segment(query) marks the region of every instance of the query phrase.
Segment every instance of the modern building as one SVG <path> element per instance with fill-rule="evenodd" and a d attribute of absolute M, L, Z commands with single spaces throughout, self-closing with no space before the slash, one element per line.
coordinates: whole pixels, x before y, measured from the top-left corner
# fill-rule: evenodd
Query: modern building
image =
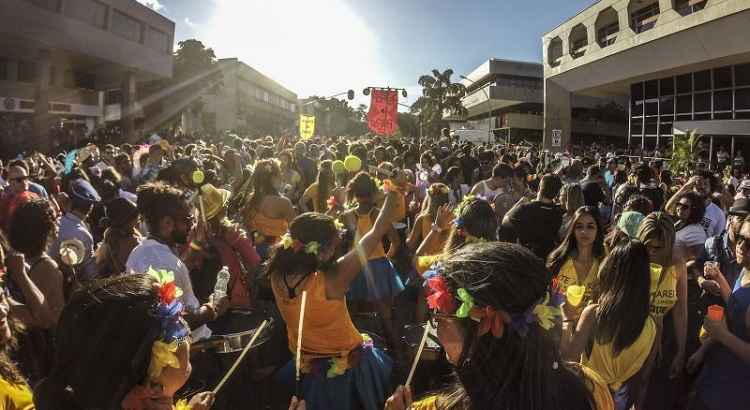
<path fill-rule="evenodd" d="M 553 149 L 553 133 L 562 134 L 562 148 L 569 141 L 573 114 L 573 97 L 577 95 L 624 98 L 629 101 L 628 144 L 649 150 L 669 142 L 674 134 L 694 130 L 720 144 L 734 147 L 735 137 L 750 136 L 750 0 L 600 0 L 543 36 L 544 58 L 544 145 Z"/>
<path fill-rule="evenodd" d="M 467 89 L 467 95 L 462 101 L 469 114 L 464 117 L 450 116 L 443 117 L 450 121 L 452 129 L 492 130 L 491 135 L 497 140 L 541 142 L 544 126 L 543 116 L 544 108 L 543 80 L 544 70 L 543 65 L 538 63 L 493 59 L 487 61 L 461 80 Z M 581 96 L 576 96 L 574 102 L 576 117 L 573 129 L 574 133 L 582 138 L 617 136 L 623 137 L 625 133 L 625 115 L 626 100 L 619 101 L 622 105 L 621 110 L 610 100 Z M 614 116 L 622 116 L 621 120 L 614 120 L 601 113 L 614 108 Z"/>
<path fill-rule="evenodd" d="M 222 85 L 201 94 L 202 108 L 196 112 L 184 109 L 182 120 L 183 130 L 189 132 L 198 130 L 209 131 L 218 131 L 231 130 L 252 135 L 261 134 L 278 134 L 286 130 L 291 132 L 297 119 L 297 95 L 277 82 L 235 58 L 228 58 L 217 61 L 222 73 Z"/>
<path fill-rule="evenodd" d="M 63 123 L 85 124 L 89 130 L 107 120 L 119 121 L 127 137 L 131 137 L 134 132 L 135 117 L 139 110 L 136 104 L 138 83 L 171 77 L 173 69 L 172 52 L 175 25 L 172 21 L 134 0 L 2 0 L 0 4 L 0 116 L 3 129 L 17 127 L 21 132 L 4 136 L 3 145 L 27 144 L 31 140 L 35 148 L 50 149 L 49 127 Z M 116 101 L 110 101 L 109 95 L 118 95 Z"/>

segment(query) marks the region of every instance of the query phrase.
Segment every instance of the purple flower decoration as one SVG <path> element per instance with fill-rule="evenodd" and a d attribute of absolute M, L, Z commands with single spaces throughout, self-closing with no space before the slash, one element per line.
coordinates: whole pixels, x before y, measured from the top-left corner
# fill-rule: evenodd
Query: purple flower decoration
<path fill-rule="evenodd" d="M 535 318 L 533 312 L 533 306 L 526 311 L 522 313 L 516 314 L 511 315 L 511 326 L 520 336 L 525 337 L 528 331 L 529 325 L 534 322 Z"/>
<path fill-rule="evenodd" d="M 183 309 L 182 303 L 175 299 L 169 304 L 161 303 L 158 305 L 157 314 L 161 322 L 162 332 L 162 339 L 166 341 L 179 340 L 188 336 L 189 330 L 185 324 L 180 319 L 180 315 Z"/>

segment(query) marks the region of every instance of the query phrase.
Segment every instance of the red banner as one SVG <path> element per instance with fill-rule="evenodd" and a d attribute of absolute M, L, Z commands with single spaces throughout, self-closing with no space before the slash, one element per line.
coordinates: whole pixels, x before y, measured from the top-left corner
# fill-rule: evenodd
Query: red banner
<path fill-rule="evenodd" d="M 395 90 L 381 90 L 371 89 L 371 102 L 368 114 L 368 126 L 371 131 L 379 135 L 384 135 L 388 136 L 393 135 L 398 128 L 398 92 Z"/>

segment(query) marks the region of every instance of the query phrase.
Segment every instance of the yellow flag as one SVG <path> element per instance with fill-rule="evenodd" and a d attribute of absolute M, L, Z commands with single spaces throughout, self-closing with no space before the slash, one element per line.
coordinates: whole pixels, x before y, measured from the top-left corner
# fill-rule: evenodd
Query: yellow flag
<path fill-rule="evenodd" d="M 300 115 L 299 123 L 300 129 L 300 137 L 303 139 L 308 139 L 312 137 L 314 133 L 315 127 L 315 116 L 309 115 Z"/>

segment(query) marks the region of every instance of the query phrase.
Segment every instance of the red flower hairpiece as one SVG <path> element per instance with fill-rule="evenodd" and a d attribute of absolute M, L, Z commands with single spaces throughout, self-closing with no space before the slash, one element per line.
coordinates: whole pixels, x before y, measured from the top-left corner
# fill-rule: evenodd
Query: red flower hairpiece
<path fill-rule="evenodd" d="M 490 306 L 485 306 L 484 308 L 474 307 L 470 313 L 470 317 L 475 320 L 479 321 L 478 335 L 481 336 L 489 332 L 491 332 L 494 337 L 499 338 L 503 337 L 504 331 L 505 323 L 510 323 L 512 319 L 507 312 L 500 310 L 496 310 Z"/>
<path fill-rule="evenodd" d="M 338 201 L 337 201 L 335 196 L 331 195 L 327 201 L 327 204 L 329 208 L 334 208 L 338 207 Z"/>
<path fill-rule="evenodd" d="M 429 309 L 436 309 L 442 313 L 453 313 L 456 309 L 456 302 L 454 297 L 448 288 L 444 278 L 438 275 L 436 275 L 427 279 L 427 285 L 429 289 L 429 295 L 426 297 Z"/>

